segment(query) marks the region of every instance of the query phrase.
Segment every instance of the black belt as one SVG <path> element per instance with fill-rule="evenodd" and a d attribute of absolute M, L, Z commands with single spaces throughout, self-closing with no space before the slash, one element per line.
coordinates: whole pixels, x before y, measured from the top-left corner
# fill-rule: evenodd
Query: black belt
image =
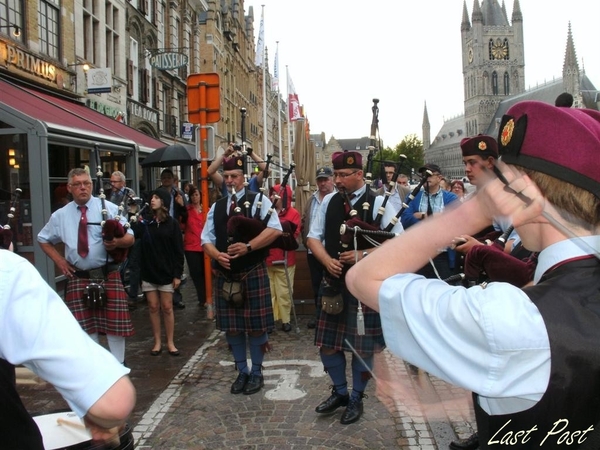
<path fill-rule="evenodd" d="M 93 269 L 85 270 L 75 270 L 74 274 L 77 278 L 88 279 L 100 279 L 104 278 L 109 273 L 120 270 L 120 265 L 115 263 L 110 263 L 105 266 Z"/>

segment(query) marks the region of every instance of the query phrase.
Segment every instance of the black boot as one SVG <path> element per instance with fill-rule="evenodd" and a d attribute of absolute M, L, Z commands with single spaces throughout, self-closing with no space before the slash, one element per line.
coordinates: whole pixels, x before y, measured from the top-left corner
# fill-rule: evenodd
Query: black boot
<path fill-rule="evenodd" d="M 347 406 L 349 399 L 349 394 L 341 395 L 336 392 L 334 387 L 332 385 L 332 395 L 316 407 L 315 411 L 320 414 L 328 414 L 333 412 L 342 406 Z"/>
<path fill-rule="evenodd" d="M 264 385 L 264 376 L 260 373 L 258 374 L 251 374 L 245 387 L 243 393 L 246 395 L 250 395 L 259 392 Z"/>
<path fill-rule="evenodd" d="M 478 433 L 476 432 L 469 437 L 469 438 L 453 441 L 449 444 L 449 448 L 453 450 L 475 450 L 479 448 L 479 442 Z"/>
<path fill-rule="evenodd" d="M 234 394 L 238 394 L 243 392 L 248 382 L 249 376 L 247 373 L 243 372 L 239 372 L 237 379 L 234 382 L 231 387 L 230 393 Z"/>
<path fill-rule="evenodd" d="M 358 399 L 350 398 L 346 409 L 342 415 L 340 422 L 342 424 L 350 424 L 355 422 L 359 420 L 363 413 L 363 405 L 362 398 L 366 398 L 366 395 L 361 393 Z"/>

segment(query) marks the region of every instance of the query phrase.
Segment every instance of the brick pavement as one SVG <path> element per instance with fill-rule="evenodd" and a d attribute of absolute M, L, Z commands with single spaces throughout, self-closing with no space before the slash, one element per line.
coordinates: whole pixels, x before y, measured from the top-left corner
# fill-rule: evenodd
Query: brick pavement
<path fill-rule="evenodd" d="M 183 290 L 187 309 L 176 311 L 176 344 L 183 354 L 179 357 L 172 357 L 165 352 L 156 358 L 149 355 L 152 339 L 146 305 L 142 301 L 132 313 L 137 335 L 128 340 L 126 360 L 138 392 L 138 402 L 130 421 L 138 449 L 192 449 L 203 450 L 228 448 L 249 449 L 325 449 L 338 448 L 361 449 L 446 449 L 452 438 L 469 436 L 475 426 L 468 393 L 411 367 L 386 351 L 377 356 L 375 374 L 379 382 L 369 382 L 364 415 L 358 423 L 344 426 L 339 421 L 343 407 L 330 416 L 316 416 L 314 407 L 329 395 L 329 379 L 323 371 L 313 340 L 313 332 L 306 327 L 309 316 L 299 314 L 299 334 L 294 324 L 292 332 L 275 331 L 270 338 L 273 348 L 264 361 L 265 389 L 254 395 L 231 395 L 228 390 L 236 375 L 224 337 L 205 316 L 205 309 L 196 304 L 194 291 L 188 286 Z M 67 405 L 50 385 L 43 383 L 20 385 L 20 392 L 30 413 L 45 414 L 63 409 Z"/>

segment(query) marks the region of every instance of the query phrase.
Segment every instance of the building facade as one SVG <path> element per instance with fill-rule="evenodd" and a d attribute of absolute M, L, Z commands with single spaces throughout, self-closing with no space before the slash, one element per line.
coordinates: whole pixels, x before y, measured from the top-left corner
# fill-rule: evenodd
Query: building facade
<path fill-rule="evenodd" d="M 461 27 L 464 95 L 464 114 L 445 121 L 433 140 L 431 141 L 429 121 L 425 105 L 423 123 L 423 137 L 425 162 L 439 164 L 447 177 L 457 179 L 464 178 L 464 169 L 459 142 L 464 138 L 482 133 L 497 138 L 499 124 L 504 113 L 516 102 L 526 100 L 538 100 L 553 104 L 559 93 L 568 92 L 574 96 L 574 107 L 598 108 L 599 92 L 586 75 L 579 69 L 570 24 L 567 32 L 566 47 L 563 65 L 563 77 L 525 91 L 525 68 L 523 31 L 524 21 L 518 0 L 514 0 L 512 14 L 509 22 L 504 3 L 500 5 L 497 0 L 474 0 L 472 13 L 470 17 L 464 3 Z"/>
<path fill-rule="evenodd" d="M 87 167 L 94 178 L 98 168 L 106 179 L 114 169 L 125 173 L 128 185 L 138 192 L 140 179 L 151 189 L 159 183 L 160 168 L 142 168 L 143 159 L 157 148 L 174 143 L 187 143 L 191 152 L 197 152 L 195 126 L 188 121 L 187 85 L 188 75 L 196 73 L 217 73 L 219 78 L 220 100 L 220 120 L 213 125 L 214 148 L 229 141 L 241 142 L 241 109 L 246 108 L 244 141 L 264 154 L 277 150 L 281 119 L 276 102 L 263 102 L 263 79 L 267 98 L 273 98 L 270 74 L 255 65 L 254 11 L 245 12 L 243 0 L 37 0 L 0 0 L 0 221 L 6 225 L 9 206 L 18 187 L 22 191 L 16 216 L 11 220 L 17 251 L 34 263 L 44 278 L 52 285 L 63 282 L 62 277 L 36 243 L 36 236 L 53 212 L 68 201 L 66 189 L 67 173 L 74 167 Z M 198 180 L 197 172 L 190 167 L 176 167 L 182 179 Z M 267 121 L 263 120 L 263 103 L 268 105 Z M 285 115 L 281 127 L 287 136 Z M 266 133 L 267 146 L 262 144 Z"/>

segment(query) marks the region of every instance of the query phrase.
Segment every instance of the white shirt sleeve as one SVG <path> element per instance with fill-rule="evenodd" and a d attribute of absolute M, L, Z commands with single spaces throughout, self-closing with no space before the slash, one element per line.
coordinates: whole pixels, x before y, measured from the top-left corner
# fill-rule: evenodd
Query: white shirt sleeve
<path fill-rule="evenodd" d="M 476 286 L 468 289 L 449 285 L 439 280 L 426 279 L 415 274 L 402 274 L 388 278 L 382 285 L 379 292 L 380 314 L 386 343 L 393 353 L 430 373 L 451 383 L 475 392 L 484 397 L 480 404 L 488 413 L 498 414 L 524 410 L 537 402 L 545 392 L 550 374 L 550 349 L 548 335 L 540 312 L 523 291 L 507 283 L 490 283 L 486 289 Z"/>
<path fill-rule="evenodd" d="M 118 379 L 129 373 L 129 369 L 120 364 L 111 353 L 93 341 L 82 329 L 61 298 L 45 282 L 34 267 L 23 258 L 4 250 L 0 254 L 0 356 L 15 365 L 23 365 L 54 386 L 67 402 L 74 412 L 83 417 L 89 409 Z"/>

